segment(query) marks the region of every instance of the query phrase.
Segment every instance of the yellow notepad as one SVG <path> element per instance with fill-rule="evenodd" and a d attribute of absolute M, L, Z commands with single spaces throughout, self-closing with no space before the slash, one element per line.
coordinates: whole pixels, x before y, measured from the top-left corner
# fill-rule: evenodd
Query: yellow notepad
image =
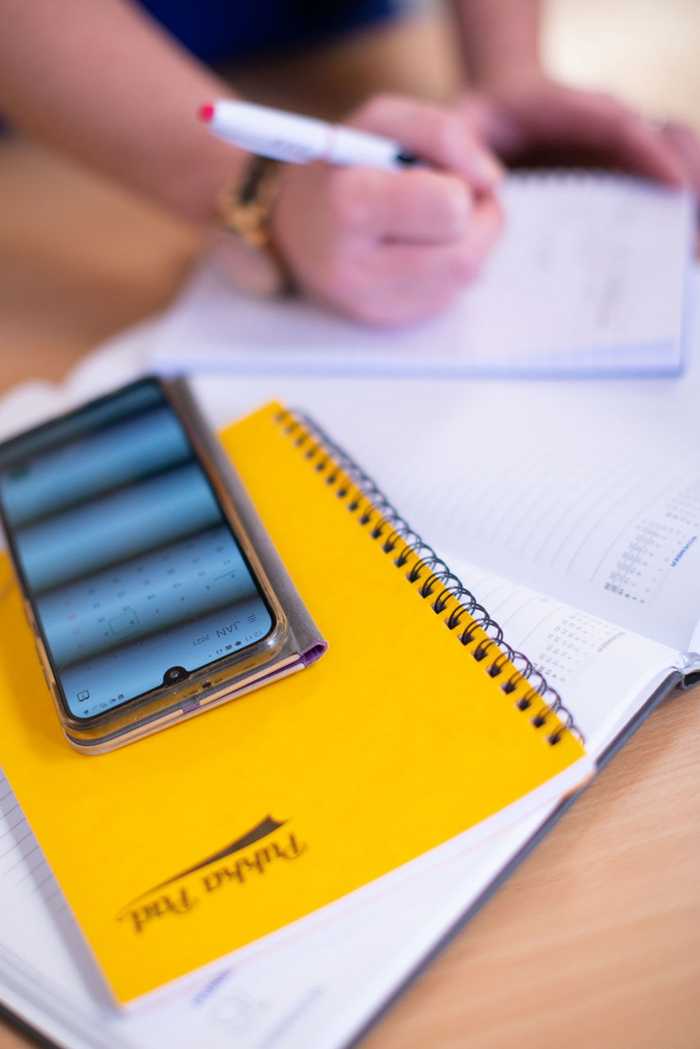
<path fill-rule="evenodd" d="M 400 534 L 405 531 L 376 495 L 372 503 L 305 425 L 273 404 L 225 430 L 222 439 L 312 614 L 330 645 L 328 654 L 312 669 L 114 753 L 90 758 L 71 751 L 60 730 L 5 561 L 2 566 L 0 693 L 4 713 L 0 762 L 114 994 L 123 1004 L 321 907 L 449 839 L 493 816 L 534 790 L 541 801 L 573 790 L 591 771 L 582 744 L 519 673 L 465 609 L 466 596 L 422 547 L 423 561 Z"/>

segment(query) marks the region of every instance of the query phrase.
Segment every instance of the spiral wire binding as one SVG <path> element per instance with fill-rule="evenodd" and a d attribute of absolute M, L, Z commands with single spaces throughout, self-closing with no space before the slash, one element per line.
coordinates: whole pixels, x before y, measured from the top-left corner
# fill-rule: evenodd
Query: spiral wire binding
<path fill-rule="evenodd" d="M 309 461 L 320 454 L 325 457 L 316 462 L 315 469 L 321 474 L 330 464 L 333 470 L 324 481 L 330 486 L 339 480 L 338 473 L 342 472 L 365 498 L 366 505 L 354 494 L 346 509 L 359 514 L 358 521 L 363 526 L 373 525 L 369 531 L 371 538 L 384 540 L 380 548 L 388 555 L 401 543 L 403 548 L 393 562 L 400 570 L 416 557 L 405 577 L 411 584 L 422 583 L 417 589 L 423 600 L 435 595 L 430 607 L 440 615 L 451 601 L 455 604 L 445 622 L 448 629 L 457 630 L 465 616 L 469 620 L 456 637 L 465 647 L 474 640 L 477 631 L 483 636 L 470 654 L 479 663 L 492 653 L 496 656 L 484 670 L 493 678 L 499 677 L 508 662 L 515 670 L 500 687 L 506 695 L 517 691 L 519 682 L 525 681 L 532 687 L 516 701 L 516 708 L 523 712 L 534 709 L 531 718 L 532 727 L 541 728 L 553 714 L 561 723 L 545 738 L 550 745 L 556 745 L 565 730 L 575 733 L 583 743 L 584 737 L 558 692 L 524 654 L 512 648 L 506 641 L 501 628 L 484 607 L 438 555 L 407 523 L 376 483 L 314 420 L 300 412 L 284 410 L 275 417 L 290 438 L 300 429 L 294 443 L 299 447 L 311 441 L 304 454 Z M 352 494 L 344 483 L 335 494 L 342 500 Z"/>

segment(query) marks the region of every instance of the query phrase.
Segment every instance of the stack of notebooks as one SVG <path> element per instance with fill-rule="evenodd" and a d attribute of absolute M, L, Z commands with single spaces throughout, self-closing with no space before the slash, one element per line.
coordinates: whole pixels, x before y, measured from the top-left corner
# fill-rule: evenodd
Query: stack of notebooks
<path fill-rule="evenodd" d="M 87 759 L 68 750 L 54 718 L 6 562 L 0 568 L 0 681 L 5 717 L 0 788 L 0 1000 L 59 1045 L 82 1047 L 234 1046 L 336 1049 L 353 1041 L 554 821 L 602 763 L 664 695 L 700 672 L 699 600 L 700 460 L 693 439 L 698 372 L 693 366 L 681 383 L 640 381 L 624 387 L 498 384 L 478 387 L 426 382 L 401 389 L 382 381 L 201 379 L 196 393 L 215 426 L 243 414 L 221 437 L 331 649 L 313 670 L 109 756 Z M 274 404 L 248 415 L 249 405 L 268 399 L 272 387 L 309 416 Z M 267 831 L 251 844 L 250 830 L 264 825 Z"/>

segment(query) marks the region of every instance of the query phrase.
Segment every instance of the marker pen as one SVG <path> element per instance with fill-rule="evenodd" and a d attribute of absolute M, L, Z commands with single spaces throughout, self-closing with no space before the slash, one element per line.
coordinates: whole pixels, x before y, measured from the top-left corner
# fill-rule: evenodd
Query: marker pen
<path fill-rule="evenodd" d="M 418 163 L 416 156 L 404 150 L 397 142 L 358 130 L 246 102 L 228 100 L 204 105 L 199 109 L 199 116 L 216 136 L 238 147 L 259 155 L 291 163 L 304 164 L 319 160 L 330 164 L 362 166 L 384 169 L 398 169 Z"/>

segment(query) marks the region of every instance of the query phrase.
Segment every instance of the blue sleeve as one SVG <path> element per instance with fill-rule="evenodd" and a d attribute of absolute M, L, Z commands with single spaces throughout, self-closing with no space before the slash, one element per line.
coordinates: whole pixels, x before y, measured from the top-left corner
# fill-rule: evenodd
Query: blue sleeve
<path fill-rule="evenodd" d="M 312 4 L 305 0 L 255 0 L 251 3 L 231 0 L 141 0 L 142 6 L 192 53 L 205 62 L 212 63 L 246 57 L 268 49 L 290 48 L 348 32 L 391 16 L 397 9 L 397 0 L 327 0 L 322 4 Z"/>

